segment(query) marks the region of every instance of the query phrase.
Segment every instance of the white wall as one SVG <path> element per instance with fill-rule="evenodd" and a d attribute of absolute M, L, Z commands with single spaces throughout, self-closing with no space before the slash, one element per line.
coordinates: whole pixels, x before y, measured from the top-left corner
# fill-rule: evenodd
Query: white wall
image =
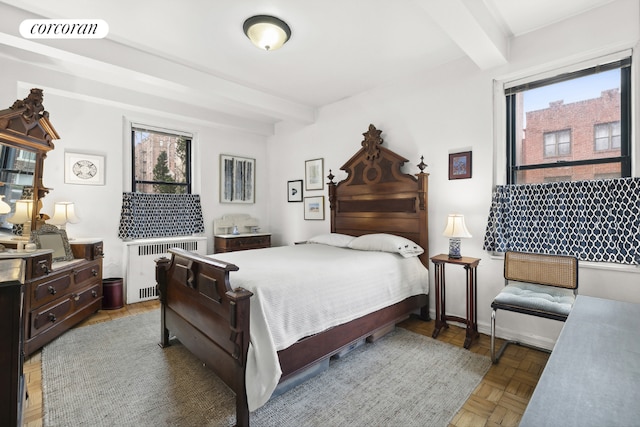
<path fill-rule="evenodd" d="M 357 151 L 370 122 L 382 131 L 386 146 L 409 159 L 405 172 L 416 173 L 420 156 L 424 155 L 430 175 L 429 214 L 430 254 L 447 253 L 448 243 L 442 234 L 448 213 L 463 213 L 473 237 L 462 241 L 462 255 L 482 258 L 478 271 L 478 318 L 480 331 L 489 332 L 490 302 L 504 284 L 502 277 L 503 261 L 482 250 L 483 240 L 493 187 L 504 173 L 500 161 L 505 155 L 500 136 L 502 108 L 494 115 L 493 80 L 503 81 L 532 75 L 637 46 L 640 31 L 638 1 L 618 1 L 565 22 L 520 37 L 512 41 L 509 65 L 483 72 L 468 60 L 461 60 L 434 71 L 418 73 L 413 77 L 322 108 L 315 124 L 303 127 L 283 123 L 276 128 L 276 136 L 269 140 L 269 172 L 271 207 L 271 227 L 277 244 L 289 244 L 329 230 L 329 221 L 304 221 L 300 203 L 286 203 L 286 180 L 304 178 L 304 160 L 322 157 L 325 161 L 325 176 L 331 168 L 339 180 L 346 175 L 335 171 Z M 580 293 L 636 302 L 640 302 L 640 293 L 635 289 L 640 270 L 632 267 L 613 270 L 583 268 L 580 272 Z M 518 338 L 550 349 L 562 327 L 561 323 L 544 319 L 532 319 L 503 312 L 498 314 L 498 331 L 501 336 Z M 447 312 L 461 317 L 465 315 L 464 269 L 447 266 Z M 468 150 L 473 152 L 473 177 L 465 180 L 448 180 L 448 153 Z M 599 32 L 603 22 L 615 22 L 615 26 Z M 305 192 L 305 196 L 327 194 L 326 187 L 324 191 Z M 635 95 L 634 104 L 636 112 L 640 109 Z M 635 94 L 639 93 L 636 79 Z"/>
<path fill-rule="evenodd" d="M 141 97 L 137 105 L 86 95 L 85 89 L 91 87 L 94 94 L 95 84 L 52 72 L 33 63 L 27 64 L 2 58 L 2 73 L 0 77 L 0 99 L 6 104 L 0 108 L 8 108 L 17 99 L 24 99 L 32 87 L 42 88 L 44 92 L 44 107 L 50 114 L 50 119 L 61 138 L 55 142 L 55 149 L 50 152 L 45 160 L 43 182 L 51 191 L 43 200 L 43 212 L 51 215 L 55 201 L 74 201 L 80 223 L 66 225 L 69 237 L 90 237 L 103 239 L 105 252 L 103 277 L 120 277 L 124 275 L 123 253 L 124 245 L 118 237 L 118 231 L 123 191 L 130 191 L 130 185 L 124 178 L 130 161 L 125 162 L 126 150 L 131 150 L 126 123 L 130 121 L 166 128 L 192 132 L 194 136 L 194 190 L 201 195 L 203 213 L 209 252 L 213 252 L 212 231 L 213 218 L 229 213 L 245 213 L 268 220 L 267 201 L 267 148 L 264 137 L 232 131 L 182 115 L 184 105 L 163 105 L 161 111 Z M 220 154 L 232 154 L 255 158 L 257 163 L 256 178 L 257 203 L 252 205 L 219 204 L 219 182 L 218 167 Z M 64 184 L 64 155 L 66 151 L 105 155 L 106 181 L 104 186 Z"/>

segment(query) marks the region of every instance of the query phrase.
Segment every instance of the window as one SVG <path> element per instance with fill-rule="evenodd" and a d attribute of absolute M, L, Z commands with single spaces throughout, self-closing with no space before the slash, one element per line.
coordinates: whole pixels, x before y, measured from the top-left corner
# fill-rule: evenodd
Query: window
<path fill-rule="evenodd" d="M 620 129 L 620 121 L 610 123 L 596 124 L 594 129 L 595 143 L 595 151 L 612 150 L 619 150 L 621 146 Z"/>
<path fill-rule="evenodd" d="M 507 184 L 539 183 L 562 180 L 574 181 L 600 179 L 604 177 L 631 177 L 631 118 L 630 57 L 622 60 L 505 89 L 507 110 Z"/>
<path fill-rule="evenodd" d="M 133 171 L 132 192 L 152 193 L 191 194 L 191 136 L 183 134 L 148 129 L 141 127 L 132 127 Z"/>
<path fill-rule="evenodd" d="M 569 156 L 571 153 L 571 130 L 561 130 L 563 131 L 548 132 L 544 134 L 544 158 L 552 157 Z"/>

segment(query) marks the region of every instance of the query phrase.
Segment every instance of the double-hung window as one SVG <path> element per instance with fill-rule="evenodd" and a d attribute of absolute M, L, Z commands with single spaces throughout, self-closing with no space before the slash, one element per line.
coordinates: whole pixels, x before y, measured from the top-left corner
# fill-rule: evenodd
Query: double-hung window
<path fill-rule="evenodd" d="M 574 72 L 522 84 L 505 89 L 507 112 L 507 184 L 528 184 L 561 181 L 572 181 L 631 176 L 631 88 L 630 57 L 625 59 Z"/>
<path fill-rule="evenodd" d="M 150 193 L 191 194 L 192 189 L 191 174 L 191 146 L 192 138 L 189 134 L 153 129 L 141 126 L 132 126 L 131 136 L 132 142 L 132 167 L 133 173 L 132 192 Z"/>

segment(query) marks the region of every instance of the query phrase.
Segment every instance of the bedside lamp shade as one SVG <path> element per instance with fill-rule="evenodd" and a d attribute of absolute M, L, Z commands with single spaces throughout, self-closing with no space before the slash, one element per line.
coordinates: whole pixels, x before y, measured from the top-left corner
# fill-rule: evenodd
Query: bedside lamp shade
<path fill-rule="evenodd" d="M 50 224 L 57 225 L 59 229 L 64 230 L 66 229 L 66 223 L 70 223 L 74 224 L 80 222 L 80 219 L 76 216 L 75 211 L 75 207 L 73 202 L 56 202 L 54 208 L 54 213 L 51 219 L 47 220 Z"/>
<path fill-rule="evenodd" d="M 9 213 L 10 211 L 11 213 L 11 206 L 7 203 L 4 200 L 5 195 L 0 195 L 0 215 Z"/>
<path fill-rule="evenodd" d="M 22 199 L 16 201 L 15 206 L 15 211 L 12 216 L 7 218 L 7 221 L 14 224 L 23 224 L 22 239 L 27 240 L 30 238 L 31 226 L 33 204 L 33 200 Z"/>
<path fill-rule="evenodd" d="M 457 259 L 461 258 L 460 249 L 461 243 L 460 238 L 471 238 L 472 236 L 466 227 L 463 214 L 448 214 L 447 224 L 442 236 L 449 237 L 449 258 Z"/>

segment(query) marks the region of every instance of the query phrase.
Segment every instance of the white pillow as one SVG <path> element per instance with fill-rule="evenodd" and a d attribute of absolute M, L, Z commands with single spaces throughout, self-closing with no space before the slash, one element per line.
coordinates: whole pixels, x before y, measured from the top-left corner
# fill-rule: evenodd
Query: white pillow
<path fill-rule="evenodd" d="M 349 243 L 354 239 L 354 236 L 347 235 L 338 233 L 330 233 L 326 234 L 318 235 L 313 237 L 306 242 L 313 243 L 322 244 L 339 247 L 348 247 Z"/>
<path fill-rule="evenodd" d="M 396 253 L 406 258 L 420 255 L 420 254 L 424 253 L 424 249 L 414 242 L 401 236 L 379 233 L 377 234 L 369 234 L 360 236 L 354 239 L 349 243 L 349 247 L 353 249 L 369 251 L 378 251 Z"/>

